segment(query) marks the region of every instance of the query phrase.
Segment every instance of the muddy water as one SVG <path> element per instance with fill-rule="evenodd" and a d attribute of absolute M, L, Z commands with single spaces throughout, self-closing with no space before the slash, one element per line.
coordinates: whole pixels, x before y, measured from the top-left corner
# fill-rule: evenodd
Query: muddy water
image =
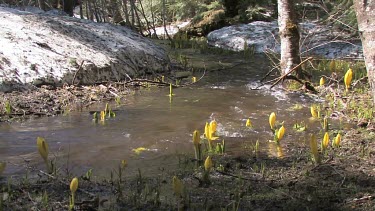
<path fill-rule="evenodd" d="M 293 132 L 291 128 L 295 122 L 303 120 L 308 123 L 309 109 L 305 107 L 296 111 L 288 109 L 297 103 L 309 106 L 312 102 L 309 97 L 293 94 L 288 94 L 278 91 L 269 91 L 267 87 L 257 90 L 252 90 L 268 68 L 265 61 L 260 62 L 259 57 L 245 65 L 241 65 L 234 68 L 209 73 L 198 83 L 188 87 L 179 88 L 174 90 L 175 95 L 170 102 L 168 88 L 155 88 L 139 90 L 123 99 L 122 105 L 112 104 L 112 108 L 116 111 L 116 118 L 107 120 L 104 125 L 93 123 L 91 114 L 87 111 L 77 112 L 64 116 L 39 118 L 20 123 L 0 124 L 0 160 L 9 162 L 5 174 L 18 174 L 24 171 L 21 165 L 28 163 L 39 168 L 44 168 L 43 164 L 36 147 L 36 136 L 43 136 L 49 144 L 51 157 L 57 157 L 57 162 L 63 172 L 67 169 L 76 174 L 82 174 L 92 167 L 95 175 L 106 175 L 120 163 L 123 158 L 129 162 L 129 174 L 135 173 L 138 167 L 144 172 L 153 173 L 161 169 L 174 168 L 179 162 L 178 155 L 185 154 L 193 157 L 192 132 L 197 129 L 202 132 L 206 121 L 214 119 L 218 122 L 218 135 L 227 141 L 227 154 L 250 153 L 249 147 L 259 140 L 262 152 L 271 156 L 276 156 L 281 153 L 267 141 L 273 138 L 268 124 L 268 117 L 271 112 L 276 111 L 279 122 L 284 121 L 287 131 L 283 143 L 283 147 L 292 147 L 296 144 L 304 144 L 303 138 L 306 134 Z M 254 129 L 245 128 L 246 118 L 250 118 L 254 126 Z M 143 147 L 147 149 L 138 155 L 132 150 L 139 147 Z M 90 110 L 98 110 L 103 109 L 105 105 L 98 105 Z"/>

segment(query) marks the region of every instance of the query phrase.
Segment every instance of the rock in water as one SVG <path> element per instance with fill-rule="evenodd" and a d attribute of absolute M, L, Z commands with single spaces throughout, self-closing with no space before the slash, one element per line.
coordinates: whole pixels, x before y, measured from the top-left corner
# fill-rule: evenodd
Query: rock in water
<path fill-rule="evenodd" d="M 97 23 L 92 21 L 57 15 L 49 13 L 32 13 L 4 7 L 0 7 L 0 70 L 0 91 L 8 91 L 29 85 L 59 85 L 63 83 L 71 83 L 75 74 L 75 83 L 86 84 L 91 84 L 99 82 L 124 80 L 129 77 L 151 73 L 167 71 L 169 60 L 165 51 L 150 40 L 125 27 L 112 25 L 107 23 Z M 79 67 L 84 60 L 82 67 L 78 72 Z"/>

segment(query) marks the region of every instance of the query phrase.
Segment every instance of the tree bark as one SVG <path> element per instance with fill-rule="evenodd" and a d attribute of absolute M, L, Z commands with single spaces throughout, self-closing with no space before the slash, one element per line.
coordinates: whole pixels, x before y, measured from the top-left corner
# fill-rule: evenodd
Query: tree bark
<path fill-rule="evenodd" d="M 45 0 L 38 0 L 39 8 L 45 11 L 46 11 L 46 7 Z"/>
<path fill-rule="evenodd" d="M 357 18 L 359 30 L 362 42 L 364 57 L 366 67 L 367 71 L 368 80 L 371 87 L 373 100 L 375 104 L 375 0 L 354 0 L 354 6 Z"/>
<path fill-rule="evenodd" d="M 147 18 L 143 7 L 142 2 L 143 1 L 139 0 L 140 8 L 141 6 L 141 11 L 140 11 L 143 16 L 146 23 L 146 27 L 149 34 L 150 37 L 151 35 L 152 34 L 150 29 L 151 27 L 151 26 Z M 155 34 L 156 34 L 156 31 L 154 27 L 153 29 Z"/>
<path fill-rule="evenodd" d="M 127 4 L 127 0 L 123 0 L 123 8 L 125 16 L 125 21 L 126 25 L 130 26 L 131 27 L 132 27 L 129 19 L 129 13 Z"/>
<path fill-rule="evenodd" d="M 112 22 L 116 24 L 124 25 L 124 22 L 122 16 L 121 17 L 120 7 L 117 1 L 118 0 L 111 0 L 110 3 L 111 3 L 109 9 L 112 16 Z"/>
<path fill-rule="evenodd" d="M 130 6 L 131 20 L 131 26 L 134 27 L 135 27 L 135 8 L 132 6 L 134 6 L 133 1 L 135 0 L 130 0 Z"/>
<path fill-rule="evenodd" d="M 278 0 L 278 16 L 279 32 L 281 44 L 281 59 L 280 63 L 282 75 L 285 74 L 294 67 L 298 65 L 301 61 L 299 55 L 299 44 L 300 38 L 297 20 L 294 7 L 294 0 Z M 299 68 L 295 71 L 297 75 L 297 78 L 304 78 Z"/>
<path fill-rule="evenodd" d="M 63 3 L 63 11 L 67 13 L 69 16 L 73 16 L 73 12 L 75 5 L 75 0 L 64 0 Z"/>

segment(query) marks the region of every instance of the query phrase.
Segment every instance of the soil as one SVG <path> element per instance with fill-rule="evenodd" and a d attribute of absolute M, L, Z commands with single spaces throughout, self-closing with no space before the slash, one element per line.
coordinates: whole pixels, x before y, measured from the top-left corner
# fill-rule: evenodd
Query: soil
<path fill-rule="evenodd" d="M 53 87 L 44 85 L 40 87 L 36 87 L 32 90 L 18 91 L 7 93 L 0 92 L 0 96 L 2 100 L 0 103 L 0 121 L 9 121 L 22 120 L 26 118 L 45 116 L 51 116 L 66 113 L 72 110 L 79 110 L 88 106 L 96 102 L 111 100 L 125 92 L 127 92 L 127 90 L 117 88 L 112 83 L 107 85 L 89 86 L 73 86 Z M 9 103 L 11 108 L 10 112 L 6 112 L 6 104 Z"/>

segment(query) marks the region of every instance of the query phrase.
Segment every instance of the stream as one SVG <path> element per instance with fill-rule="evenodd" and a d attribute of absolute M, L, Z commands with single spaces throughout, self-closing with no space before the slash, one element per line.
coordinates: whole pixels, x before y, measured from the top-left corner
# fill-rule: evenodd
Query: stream
<path fill-rule="evenodd" d="M 128 161 L 128 175 L 136 174 L 138 168 L 150 175 L 162 169 L 175 168 L 180 162 L 177 155 L 186 155 L 193 158 L 194 154 L 192 139 L 192 132 L 197 129 L 203 134 L 205 123 L 214 119 L 218 122 L 218 134 L 221 139 L 225 139 L 227 145 L 225 153 L 232 154 L 251 153 L 251 146 L 259 139 L 260 147 L 260 153 L 270 156 L 286 156 L 293 150 L 284 150 L 285 153 L 276 152 L 275 146 L 268 141 L 274 138 L 269 128 L 268 119 L 270 112 L 276 112 L 278 122 L 285 121 L 286 133 L 281 145 L 286 148 L 291 148 L 296 144 L 304 145 L 309 131 L 300 133 L 294 132 L 292 128 L 295 123 L 303 121 L 309 124 L 310 111 L 309 107 L 313 101 L 308 95 L 294 94 L 287 94 L 278 88 L 271 90 L 266 86 L 258 90 L 251 89 L 259 85 L 259 81 L 269 69 L 267 59 L 263 57 L 254 57 L 252 60 L 232 68 L 207 73 L 198 83 L 185 87 L 174 89 L 174 95 L 171 101 L 168 96 L 170 88 L 161 88 L 153 87 L 149 89 L 144 88 L 124 97 L 120 106 L 114 102 L 109 105 L 115 111 L 116 117 L 107 120 L 104 125 L 93 123 L 92 116 L 88 110 L 54 117 L 46 117 L 27 120 L 23 122 L 5 123 L 0 123 L 0 160 L 8 162 L 4 175 L 19 175 L 25 171 L 23 165 L 27 164 L 41 169 L 45 169 L 43 162 L 37 150 L 36 141 L 37 136 L 44 137 L 49 144 L 50 152 L 50 158 L 55 158 L 60 171 L 68 171 L 78 175 L 84 174 L 88 169 L 93 169 L 94 175 L 109 176 L 109 172 L 117 167 L 123 159 Z M 105 104 L 94 105 L 90 110 L 103 110 Z M 254 127 L 250 128 L 245 127 L 246 119 L 250 118 Z M 147 149 L 137 154 L 133 150 L 142 146 Z M 300 104 L 304 107 L 299 110 L 290 110 L 296 104 Z M 312 123 L 317 127 L 319 123 Z"/>

